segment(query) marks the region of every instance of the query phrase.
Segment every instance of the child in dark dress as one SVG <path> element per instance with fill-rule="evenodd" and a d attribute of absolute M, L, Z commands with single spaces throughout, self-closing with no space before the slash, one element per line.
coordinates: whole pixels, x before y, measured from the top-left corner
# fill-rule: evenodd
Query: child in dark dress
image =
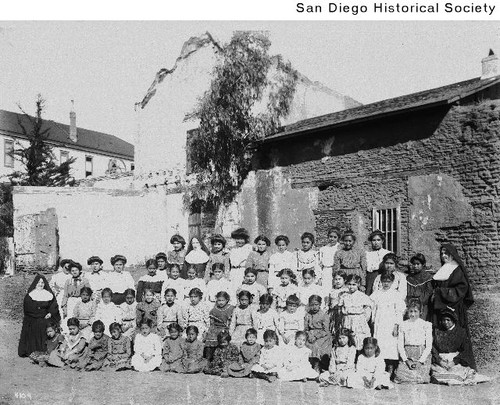
<path fill-rule="evenodd" d="M 50 321 L 47 326 L 46 331 L 47 336 L 46 343 L 46 351 L 39 351 L 31 353 L 29 357 L 33 362 L 38 364 L 41 366 L 46 366 L 49 356 L 52 351 L 57 349 L 65 340 L 63 336 L 60 332 L 60 329 L 58 323 L 54 321 Z"/>
<path fill-rule="evenodd" d="M 160 368 L 161 371 L 166 372 L 183 372 L 182 361 L 184 352 L 182 346 L 183 340 L 180 336 L 182 332 L 182 327 L 178 323 L 174 322 L 167 325 L 168 335 L 164 340 L 162 352 L 162 362 Z"/>
<path fill-rule="evenodd" d="M 208 361 L 212 360 L 215 350 L 218 345 L 218 334 L 224 331 L 229 332 L 229 328 L 231 321 L 234 308 L 229 302 L 230 298 L 228 293 L 224 291 L 221 291 L 216 294 L 216 305 L 211 309 L 209 314 L 210 322 L 210 326 L 207 333 L 205 343 L 205 351 L 204 356 Z"/>
<path fill-rule="evenodd" d="M 144 289 L 144 299 L 142 302 L 138 302 L 136 309 L 137 316 L 136 318 L 137 326 L 141 325 L 147 319 L 151 320 L 152 324 L 152 332 L 156 334 L 157 318 L 157 313 L 160 306 L 160 302 L 156 300 L 153 290 L 149 289 Z"/>
<path fill-rule="evenodd" d="M 105 327 L 103 321 L 98 320 L 92 323 L 92 328 L 93 336 L 90 340 L 87 349 L 87 353 L 85 357 L 82 361 L 81 368 L 87 371 L 99 370 L 103 367 L 106 356 L 107 358 L 109 347 L 109 342 L 110 338 L 104 334 Z"/>
<path fill-rule="evenodd" d="M 251 369 L 256 364 L 258 364 L 260 356 L 261 346 L 257 341 L 257 331 L 253 328 L 251 328 L 246 331 L 245 337 L 246 341 L 242 343 L 240 349 L 239 360 L 229 365 L 228 370 L 229 377 L 253 377 Z"/>
<path fill-rule="evenodd" d="M 426 264 L 426 260 L 423 254 L 418 253 L 410 259 L 410 264 L 409 273 L 406 278 L 407 284 L 407 291 L 406 302 L 407 306 L 411 302 L 417 300 L 420 302 L 422 309 L 419 316 L 424 320 L 429 320 L 428 317 L 429 312 L 428 309 L 430 298 L 433 292 L 432 281 L 432 275 L 425 270 Z"/>
<path fill-rule="evenodd" d="M 228 369 L 231 364 L 239 360 L 239 350 L 237 346 L 231 343 L 231 337 L 228 331 L 222 331 L 217 335 L 218 345 L 214 353 L 213 359 L 208 364 L 204 371 L 205 374 L 218 375 L 224 378 L 229 376 Z"/>

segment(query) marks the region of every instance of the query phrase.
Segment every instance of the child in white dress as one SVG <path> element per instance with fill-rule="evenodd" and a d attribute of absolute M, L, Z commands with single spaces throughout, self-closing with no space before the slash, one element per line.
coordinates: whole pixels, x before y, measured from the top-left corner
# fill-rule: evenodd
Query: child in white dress
<path fill-rule="evenodd" d="M 341 235 L 340 229 L 334 227 L 329 229 L 327 234 L 328 240 L 328 244 L 324 246 L 319 249 L 319 259 L 323 277 L 322 281 L 322 285 L 327 292 L 332 288 L 333 280 L 333 271 L 334 257 L 340 245 L 339 242 Z"/>
<path fill-rule="evenodd" d="M 295 273 L 291 269 L 285 268 L 278 273 L 278 277 L 280 278 L 280 284 L 272 289 L 272 295 L 275 302 L 275 307 L 278 312 L 284 311 L 286 307 L 286 301 L 289 296 L 294 295 L 298 295 L 298 290 Z"/>
<path fill-rule="evenodd" d="M 151 333 L 153 322 L 151 319 L 144 319 L 144 320 L 140 327 L 140 334 L 137 334 L 134 343 L 134 348 L 135 354 L 132 356 L 131 363 L 134 369 L 141 372 L 152 371 L 161 365 L 162 359 L 162 343 L 160 338 L 157 334 Z"/>
<path fill-rule="evenodd" d="M 219 263 L 215 263 L 212 268 L 212 277 L 208 283 L 206 289 L 206 300 L 215 305 L 216 295 L 220 292 L 226 292 L 230 297 L 230 301 L 234 302 L 233 291 L 231 282 L 227 278 L 223 277 L 224 273 L 224 268 L 223 264 Z"/>
<path fill-rule="evenodd" d="M 306 333 L 302 331 L 298 331 L 295 335 L 295 340 L 294 345 L 288 345 L 285 350 L 284 357 L 284 364 L 278 373 L 278 378 L 284 381 L 303 381 L 305 382 L 309 379 L 314 379 L 318 377 L 319 373 L 313 369 L 309 361 L 309 358 L 312 350 L 305 346 L 306 340 Z"/>
<path fill-rule="evenodd" d="M 390 288 L 394 280 L 394 274 L 385 270 L 381 275 L 381 281 L 382 289 L 375 291 L 370 297 L 374 303 L 372 316 L 372 320 L 374 324 L 374 332 L 373 336 L 378 340 L 381 352 L 380 356 L 385 359 L 387 371 L 392 374 L 399 358 L 398 347 L 398 330 L 399 326 L 403 321 L 403 315 L 406 308 L 404 300 L 400 293 Z"/>
<path fill-rule="evenodd" d="M 269 382 L 275 382 L 278 376 L 278 372 L 283 366 L 283 358 L 282 351 L 278 345 L 278 336 L 273 330 L 266 330 L 264 334 L 264 344 L 260 354 L 259 362 L 252 367 L 252 376 L 263 379 Z"/>
<path fill-rule="evenodd" d="M 127 289 L 125 292 L 125 302 L 119 305 L 122 312 L 122 331 L 124 335 L 132 339 L 135 333 L 136 329 L 136 315 L 137 303 L 135 299 L 135 290 L 131 289 Z"/>
<path fill-rule="evenodd" d="M 185 287 L 185 279 L 180 278 L 180 268 L 178 264 L 172 264 L 170 270 L 169 276 L 167 280 L 165 280 L 162 286 L 161 297 L 161 303 L 164 304 L 165 302 L 165 293 L 166 289 L 170 288 L 176 290 L 176 298 L 182 303 Z"/>
<path fill-rule="evenodd" d="M 267 330 L 271 330 L 276 332 L 278 323 L 278 315 L 276 311 L 272 308 L 273 300 L 272 296 L 269 294 L 265 294 L 260 297 L 259 302 L 260 306 L 259 310 L 255 313 L 255 317 L 256 323 L 255 328 L 257 331 L 257 343 L 264 345 L 264 334 Z"/>
<path fill-rule="evenodd" d="M 112 298 L 113 294 L 110 288 L 104 288 L 102 291 L 102 297 L 101 301 L 98 305 L 96 311 L 95 318 L 92 322 L 96 320 L 101 320 L 105 326 L 105 332 L 108 333 L 110 324 L 115 323 L 122 324 L 122 312 L 121 308 L 116 305 L 112 302 Z"/>
<path fill-rule="evenodd" d="M 300 299 L 296 295 L 292 295 L 288 297 L 286 304 L 286 310 L 280 313 L 278 317 L 278 332 L 283 343 L 293 345 L 295 337 L 296 332 L 304 330 L 304 314 L 298 311 L 298 308 L 300 304 Z"/>
<path fill-rule="evenodd" d="M 321 374 L 319 379 L 321 387 L 325 387 L 330 385 L 345 386 L 348 378 L 351 374 L 355 372 L 355 367 L 356 349 L 354 340 L 351 331 L 346 329 L 338 330 L 336 342 L 331 351 L 329 369 Z"/>
<path fill-rule="evenodd" d="M 291 252 L 287 250 L 288 246 L 290 242 L 288 237 L 284 235 L 278 235 L 275 240 L 275 244 L 277 248 L 277 252 L 271 255 L 269 261 L 269 273 L 268 288 L 270 292 L 280 284 L 280 279 L 278 275 L 281 270 L 287 268 L 292 269 L 295 265 L 295 255 Z"/>
<path fill-rule="evenodd" d="M 351 388 L 380 389 L 384 388 L 389 389 L 394 387 L 390 380 L 389 375 L 385 370 L 385 363 L 383 359 L 380 355 L 380 350 L 377 339 L 370 337 L 366 337 L 363 342 L 363 352 L 359 355 L 356 366 L 356 371 L 347 378 L 347 387 Z"/>

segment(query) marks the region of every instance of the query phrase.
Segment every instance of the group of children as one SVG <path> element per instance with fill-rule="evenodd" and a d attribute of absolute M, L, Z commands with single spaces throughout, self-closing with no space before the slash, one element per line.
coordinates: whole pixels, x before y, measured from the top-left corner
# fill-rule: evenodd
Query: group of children
<path fill-rule="evenodd" d="M 118 292 L 124 301 L 117 304 L 112 287 L 107 287 L 100 257 L 93 256 L 88 261 L 92 271 L 87 279 L 78 263 L 65 261 L 70 274 L 64 282 L 64 287 L 57 289 L 59 273 L 50 282 L 56 291 L 64 317 L 63 325 L 66 333 L 64 339 L 55 321 L 47 325 L 47 351 L 33 353 L 31 359 L 37 363 L 83 370 L 129 369 L 183 373 L 204 373 L 226 377 L 255 377 L 267 380 L 303 381 L 314 379 L 322 386 L 334 385 L 371 389 L 391 388 L 394 382 L 426 383 L 430 381 L 432 363 L 440 367 L 442 373 L 461 363 L 466 373 L 471 371 L 466 353 L 470 348 L 469 336 L 463 335 L 461 348 L 436 348 L 432 324 L 428 320 L 428 304 L 432 294 L 431 277 L 425 270 L 425 256 L 418 254 L 411 258 L 408 277 L 398 270 L 398 257 L 382 248 L 383 234 L 377 230 L 370 235 L 372 250 L 364 254 L 352 249 L 356 239 L 349 231 L 341 236 L 338 229 L 334 228 L 328 232 L 329 244 L 318 251 L 313 249 L 314 236 L 309 233 L 302 234 L 302 250 L 288 252 L 289 239 L 283 235 L 276 237 L 277 252 L 271 255 L 268 249 L 271 241 L 263 235 L 255 239 L 255 251 L 248 242 L 248 233 L 242 228 L 232 233 L 237 246 L 228 252 L 221 234 L 211 237 L 212 251 L 208 252 L 200 240 L 193 238 L 186 255 L 184 239 L 177 234 L 171 240 L 175 250 L 167 255 L 161 253 L 146 263 L 148 273 L 139 279 L 137 287 Z M 445 332 L 459 330 L 455 314 L 449 310 L 439 315 Z M 125 263 L 123 256 L 114 256 L 118 259 Z"/>

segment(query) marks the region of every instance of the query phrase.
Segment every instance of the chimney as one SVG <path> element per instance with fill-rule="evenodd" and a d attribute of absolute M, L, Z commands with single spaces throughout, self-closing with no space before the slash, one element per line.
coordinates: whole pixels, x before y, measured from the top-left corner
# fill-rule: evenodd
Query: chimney
<path fill-rule="evenodd" d="M 494 77 L 498 75 L 499 74 L 498 63 L 498 59 L 497 54 L 496 56 L 491 48 L 488 56 L 482 59 L 482 72 L 481 79 L 486 79 Z"/>
<path fill-rule="evenodd" d="M 70 125 L 69 136 L 70 140 L 76 143 L 78 139 L 77 135 L 76 118 L 76 114 L 74 110 L 74 100 L 71 100 L 72 106 L 72 108 L 70 112 Z"/>

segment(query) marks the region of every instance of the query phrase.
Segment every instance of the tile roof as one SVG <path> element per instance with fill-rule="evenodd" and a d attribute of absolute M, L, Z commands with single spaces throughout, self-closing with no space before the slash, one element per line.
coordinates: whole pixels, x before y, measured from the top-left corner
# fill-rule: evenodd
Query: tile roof
<path fill-rule="evenodd" d="M 333 113 L 315 117 L 297 122 L 283 127 L 276 133 L 267 137 L 260 142 L 264 143 L 276 141 L 301 134 L 305 132 L 312 132 L 329 127 L 351 124 L 367 120 L 380 118 L 387 115 L 394 114 L 420 108 L 425 108 L 434 105 L 440 105 L 449 104 L 478 92 L 500 82 L 500 75 L 493 78 L 485 79 L 477 78 L 445 86 L 381 101 Z"/>
<path fill-rule="evenodd" d="M 64 124 L 49 120 L 43 120 L 44 124 L 42 130 L 49 128 L 50 130 L 48 140 L 60 146 L 70 149 L 75 149 L 115 156 L 133 160 L 134 158 L 134 145 L 131 144 L 115 136 L 108 134 L 77 127 L 77 142 L 73 142 L 69 137 L 69 125 Z M 22 131 L 19 125 L 19 119 L 26 124 L 28 131 L 30 127 L 28 119 L 25 115 L 4 110 L 0 110 L 0 131 L 14 137 L 23 137 Z"/>

